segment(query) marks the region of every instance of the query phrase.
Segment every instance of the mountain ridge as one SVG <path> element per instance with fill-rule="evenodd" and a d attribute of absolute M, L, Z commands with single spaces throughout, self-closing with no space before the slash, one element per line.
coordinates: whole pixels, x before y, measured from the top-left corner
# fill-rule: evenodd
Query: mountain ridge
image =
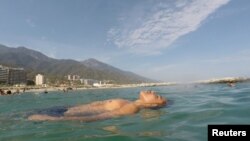
<path fill-rule="evenodd" d="M 42 73 L 50 77 L 57 79 L 63 79 L 64 76 L 70 74 L 75 74 L 79 75 L 84 78 L 88 79 L 105 80 L 112 80 L 116 83 L 134 83 L 151 82 L 155 82 L 155 81 L 136 74 L 131 72 L 122 70 L 105 63 L 93 58 L 88 59 L 80 62 L 75 60 L 69 59 L 57 59 L 51 58 L 38 51 L 33 50 L 25 47 L 18 47 L 16 48 L 10 47 L 0 44 L 0 64 L 10 66 L 17 67 L 21 67 L 28 71 L 28 78 L 33 79 L 36 73 Z"/>

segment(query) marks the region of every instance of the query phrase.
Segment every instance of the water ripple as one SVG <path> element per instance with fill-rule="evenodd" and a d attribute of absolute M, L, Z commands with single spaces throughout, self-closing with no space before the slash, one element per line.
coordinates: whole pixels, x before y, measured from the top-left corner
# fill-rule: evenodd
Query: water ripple
<path fill-rule="evenodd" d="M 131 100 L 138 98 L 138 92 L 145 88 L 113 89 L 76 91 L 67 95 L 57 92 L 45 95 L 39 94 L 27 93 L 23 95 L 0 97 L 0 140 L 37 141 L 45 141 L 63 140 L 78 141 L 87 139 L 90 140 L 150 140 L 197 141 L 206 140 L 207 128 L 207 124 L 246 124 L 250 123 L 250 114 L 249 110 L 250 100 L 250 85 L 247 83 L 241 83 L 232 88 L 222 84 L 214 85 L 187 85 L 159 87 L 152 87 L 152 90 L 156 90 L 163 96 L 167 97 L 170 103 L 167 107 L 157 110 L 144 110 L 133 116 L 125 117 L 90 123 L 84 123 L 77 121 L 53 122 L 33 122 L 27 121 L 26 117 L 32 110 L 52 107 L 57 106 L 74 105 L 86 103 L 97 100 L 102 100 L 112 98 L 123 98 Z"/>

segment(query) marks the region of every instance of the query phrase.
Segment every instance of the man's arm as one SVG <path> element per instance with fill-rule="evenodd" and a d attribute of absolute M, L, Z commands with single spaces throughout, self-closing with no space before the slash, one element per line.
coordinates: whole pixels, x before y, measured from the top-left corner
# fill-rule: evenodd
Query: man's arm
<path fill-rule="evenodd" d="M 103 113 L 90 116 L 68 116 L 56 117 L 45 115 L 33 115 L 28 118 L 28 120 L 39 121 L 44 121 L 49 120 L 49 121 L 66 120 L 77 120 L 85 122 L 91 122 L 93 121 L 104 120 L 119 117 L 129 115 L 131 115 L 138 112 L 139 110 L 139 108 L 135 105 L 131 103 L 125 105 L 119 109 L 113 111 L 105 112 Z"/>
<path fill-rule="evenodd" d="M 28 120 L 33 121 L 52 121 L 69 120 L 77 120 L 81 121 L 88 122 L 94 121 L 101 120 L 109 119 L 115 117 L 112 113 L 108 112 L 109 113 L 104 113 L 93 116 L 67 116 L 57 117 L 46 115 L 38 114 L 32 115 L 28 117 Z"/>

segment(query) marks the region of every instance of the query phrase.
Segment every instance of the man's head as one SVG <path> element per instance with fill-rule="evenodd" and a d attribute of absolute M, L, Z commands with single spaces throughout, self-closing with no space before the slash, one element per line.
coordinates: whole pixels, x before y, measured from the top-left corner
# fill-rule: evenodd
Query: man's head
<path fill-rule="evenodd" d="M 153 91 L 141 91 L 140 94 L 139 98 L 140 102 L 142 102 L 145 107 L 151 108 L 165 106 L 167 102 L 167 100 L 163 97 L 159 95 L 155 94 L 157 93 Z"/>

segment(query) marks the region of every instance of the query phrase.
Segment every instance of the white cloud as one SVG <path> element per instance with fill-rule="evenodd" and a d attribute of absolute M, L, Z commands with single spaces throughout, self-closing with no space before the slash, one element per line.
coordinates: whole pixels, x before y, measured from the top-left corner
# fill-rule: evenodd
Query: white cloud
<path fill-rule="evenodd" d="M 161 50 L 168 47 L 175 41 L 179 38 L 199 28 L 202 22 L 212 13 L 217 9 L 223 5 L 227 4 L 230 0 L 178 0 L 171 4 L 165 2 L 158 4 L 154 5 L 151 10 L 145 10 L 143 15 L 141 12 L 138 18 L 137 16 L 136 22 L 130 20 L 126 22 L 118 27 L 115 27 L 109 30 L 108 35 L 108 40 L 112 42 L 117 46 L 121 48 L 127 48 L 131 51 L 136 53 L 149 54 L 159 54 Z M 138 23 L 137 19 L 141 19 Z"/>

